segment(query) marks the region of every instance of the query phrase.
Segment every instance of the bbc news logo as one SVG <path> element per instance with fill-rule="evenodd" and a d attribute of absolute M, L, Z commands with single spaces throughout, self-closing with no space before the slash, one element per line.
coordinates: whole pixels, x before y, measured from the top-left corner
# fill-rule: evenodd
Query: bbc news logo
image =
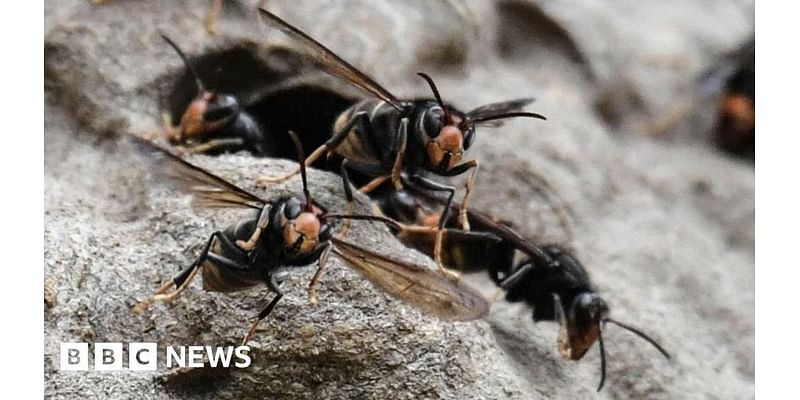
<path fill-rule="evenodd" d="M 238 368 L 246 368 L 252 363 L 249 354 L 249 346 L 229 346 L 223 347 L 201 346 L 166 346 L 164 355 L 166 368 L 179 367 L 201 368 L 206 366 L 227 368 L 232 366 Z M 94 357 L 90 357 L 89 350 L 89 343 L 60 343 L 60 370 L 65 371 L 89 371 L 91 362 L 94 371 L 118 371 L 123 370 L 124 347 L 123 343 L 93 343 Z M 128 370 L 139 371 L 153 371 L 157 370 L 159 356 L 157 343 L 128 343 Z"/>

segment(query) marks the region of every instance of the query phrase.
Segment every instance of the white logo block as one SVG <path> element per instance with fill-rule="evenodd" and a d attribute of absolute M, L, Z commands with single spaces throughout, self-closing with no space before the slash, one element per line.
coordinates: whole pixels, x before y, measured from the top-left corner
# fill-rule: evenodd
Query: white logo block
<path fill-rule="evenodd" d="M 60 343 L 60 369 L 63 371 L 88 371 L 89 347 L 89 343 Z"/>
<path fill-rule="evenodd" d="M 133 371 L 153 371 L 157 370 L 157 353 L 158 349 L 157 343 L 130 343 L 128 348 L 129 360 L 129 369 Z"/>
<path fill-rule="evenodd" d="M 95 362 L 94 369 L 97 371 L 118 371 L 123 369 L 123 343 L 108 343 L 102 342 L 100 343 L 95 343 L 94 348 Z"/>

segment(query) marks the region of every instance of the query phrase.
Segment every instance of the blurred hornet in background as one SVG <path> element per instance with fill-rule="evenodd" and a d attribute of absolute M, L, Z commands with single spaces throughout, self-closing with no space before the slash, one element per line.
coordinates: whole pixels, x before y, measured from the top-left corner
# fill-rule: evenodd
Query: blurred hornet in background
<path fill-rule="evenodd" d="M 193 194 L 196 204 L 205 207 L 225 207 L 250 208 L 257 211 L 255 215 L 225 229 L 212 233 L 196 260 L 171 280 L 158 289 L 154 296 L 136 305 L 134 311 L 142 312 L 154 301 L 170 301 L 186 289 L 198 272 L 202 271 L 204 289 L 209 291 L 234 292 L 264 284 L 276 295 L 259 314 L 243 340 L 244 346 L 254 334 L 258 323 L 268 315 L 283 296 L 280 285 L 292 267 L 304 266 L 317 262 L 318 268 L 308 287 L 310 303 L 316 303 L 315 288 L 325 268 L 328 256 L 331 251 L 380 289 L 425 313 L 446 320 L 464 321 L 478 319 L 487 314 L 489 307 L 485 298 L 473 289 L 423 266 L 389 258 L 334 236 L 332 221 L 347 218 L 385 222 L 395 229 L 431 230 L 425 227 L 407 227 L 386 218 L 368 215 L 330 214 L 312 200 L 308 187 L 301 146 L 296 136 L 292 133 L 301 167 L 304 197 L 292 195 L 269 200 L 262 199 L 207 171 L 191 164 L 167 151 L 148 144 L 164 156 L 171 168 L 163 168 Z"/>
<path fill-rule="evenodd" d="M 533 309 L 533 321 L 555 321 L 560 325 L 558 343 L 559 352 L 565 359 L 580 360 L 594 343 L 598 342 L 601 358 L 601 380 L 597 390 L 603 389 L 606 373 L 606 361 L 603 337 L 604 326 L 609 323 L 622 327 L 650 343 L 668 359 L 670 355 L 654 340 L 639 330 L 609 317 L 609 306 L 596 292 L 583 265 L 564 247 L 557 245 L 540 246 L 524 238 L 507 222 L 499 221 L 470 207 L 467 212 L 474 230 L 464 231 L 451 226 L 444 229 L 441 259 L 445 267 L 456 271 L 469 272 L 486 271 L 491 279 L 505 292 L 505 299 L 510 302 L 523 302 Z M 375 198 L 379 213 L 407 224 L 436 225 L 439 214 L 435 202 L 444 203 L 424 192 L 416 193 L 402 191 L 383 193 Z M 394 230 L 403 243 L 431 256 L 435 248 L 433 233 L 429 231 Z"/>
<path fill-rule="evenodd" d="M 172 126 L 172 122 L 166 119 L 166 139 L 175 146 L 175 151 L 179 153 L 202 153 L 215 154 L 248 150 L 256 156 L 264 156 L 268 150 L 266 133 L 257 120 L 245 110 L 243 106 L 235 96 L 207 89 L 195 69 L 181 49 L 168 36 L 162 35 L 163 39 L 175 50 L 194 79 L 197 93 L 182 115 L 178 126 Z"/>
<path fill-rule="evenodd" d="M 742 49 L 727 66 L 731 74 L 726 80 L 721 101 L 719 107 L 719 114 L 716 127 L 716 142 L 721 149 L 730 153 L 747 158 L 754 159 L 755 155 L 755 52 L 754 43 L 750 43 Z"/>
<path fill-rule="evenodd" d="M 424 73 L 418 73 L 429 84 L 434 99 L 401 100 L 369 77 L 297 28 L 264 9 L 259 9 L 262 21 L 269 26 L 277 28 L 303 45 L 324 71 L 351 84 L 373 96 L 354 105 L 335 121 L 331 138 L 311 154 L 306 162 L 307 166 L 326 154 L 333 154 L 343 159 L 344 167 L 374 178 L 359 190 L 367 193 L 390 179 L 397 191 L 405 185 L 414 186 L 426 190 L 449 193 L 448 204 L 453 202 L 455 187 L 435 182 L 423 176 L 427 171 L 442 176 L 456 176 L 472 170 L 466 182 L 466 190 L 458 219 L 464 229 L 469 229 L 465 211 L 478 164 L 477 160 L 461 161 L 475 140 L 475 126 L 484 125 L 499 126 L 499 120 L 515 117 L 547 119 L 540 114 L 519 111 L 533 99 L 521 99 L 485 105 L 464 113 L 444 103 L 432 79 Z M 263 186 L 284 181 L 301 172 L 298 170 L 284 177 L 261 177 L 258 183 Z M 444 207 L 439 227 L 446 223 L 450 207 Z"/>

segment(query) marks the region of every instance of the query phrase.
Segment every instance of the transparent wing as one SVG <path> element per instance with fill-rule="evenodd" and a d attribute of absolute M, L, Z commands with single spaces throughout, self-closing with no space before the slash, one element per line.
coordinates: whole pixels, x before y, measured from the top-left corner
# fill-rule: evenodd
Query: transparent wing
<path fill-rule="evenodd" d="M 198 166 L 192 164 L 169 151 L 151 142 L 141 139 L 134 139 L 149 151 L 158 154 L 158 175 L 163 176 L 179 184 L 183 190 L 193 195 L 193 206 L 208 208 L 245 208 L 262 209 L 267 202 L 255 195 Z"/>
<path fill-rule="evenodd" d="M 266 24 L 282 31 L 303 44 L 324 70 L 334 76 L 347 81 L 358 88 L 368 92 L 385 101 L 397 109 L 402 109 L 403 105 L 394 95 L 362 72 L 336 55 L 330 50 L 297 28 L 273 14 L 263 9 L 259 9 L 262 21 Z"/>
<path fill-rule="evenodd" d="M 492 118 L 498 116 L 514 112 L 519 112 L 526 106 L 536 100 L 532 98 L 521 98 L 507 101 L 492 103 L 477 107 L 467 113 L 467 118 L 474 121 L 480 121 L 478 125 L 497 127 L 502 125 L 502 120 L 492 120 Z M 487 119 L 491 119 L 484 122 L 482 121 Z"/>
<path fill-rule="evenodd" d="M 467 321 L 481 318 L 489 312 L 489 305 L 486 299 L 474 289 L 461 282 L 452 280 L 438 273 L 420 265 L 394 260 L 345 241 L 334 239 L 334 252 L 350 266 L 380 289 L 394 297 L 414 307 L 425 314 L 432 315 L 444 320 Z"/>

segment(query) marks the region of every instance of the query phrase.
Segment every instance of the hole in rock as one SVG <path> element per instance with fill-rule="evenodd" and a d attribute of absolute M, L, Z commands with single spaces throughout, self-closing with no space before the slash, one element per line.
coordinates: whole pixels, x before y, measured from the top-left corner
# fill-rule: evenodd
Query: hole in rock
<path fill-rule="evenodd" d="M 560 55 L 572 63 L 586 66 L 587 64 L 577 45 L 572 38 L 567 30 L 546 14 L 543 10 L 534 5 L 513 1 L 505 1 L 498 3 L 497 8 L 500 19 L 498 31 L 497 44 L 501 56 L 506 59 L 524 61 L 532 57 L 539 57 L 553 55 Z M 584 72 L 589 73 L 588 66 Z"/>

